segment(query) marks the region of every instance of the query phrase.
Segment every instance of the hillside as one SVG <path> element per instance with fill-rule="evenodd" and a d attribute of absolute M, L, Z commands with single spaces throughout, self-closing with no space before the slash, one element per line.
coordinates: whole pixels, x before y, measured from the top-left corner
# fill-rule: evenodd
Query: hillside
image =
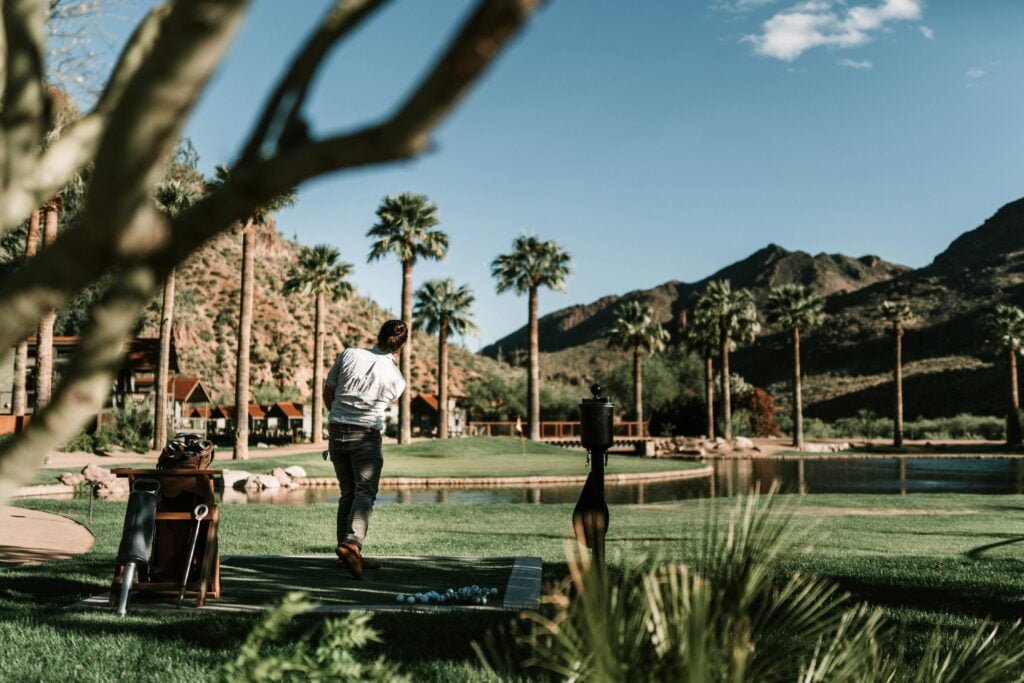
<path fill-rule="evenodd" d="M 200 377 L 218 401 L 233 402 L 241 254 L 241 238 L 235 233 L 220 235 L 178 269 L 174 335 L 182 374 Z M 283 239 L 272 227 L 257 233 L 251 387 L 255 393 L 289 395 L 305 400 L 310 394 L 312 371 L 313 303 L 302 296 L 286 296 L 280 292 L 289 268 L 295 263 L 299 245 Z M 325 356 L 329 364 L 345 346 L 373 344 L 378 326 L 393 315 L 369 299 L 356 295 L 345 301 L 329 305 L 326 323 Z M 462 390 L 468 378 L 488 370 L 509 375 L 520 371 L 452 345 L 450 356 L 450 374 L 453 390 Z M 413 390 L 436 391 L 435 373 L 437 348 L 435 339 L 417 331 L 414 336 L 412 378 Z M 158 335 L 159 301 L 153 301 L 142 319 L 140 335 Z"/>
<path fill-rule="evenodd" d="M 761 304 L 771 286 L 792 282 L 810 285 L 826 296 L 826 324 L 803 337 L 806 414 L 831 419 L 869 408 L 880 414 L 890 413 L 892 341 L 875 313 L 885 299 L 906 299 L 916 314 L 904 337 L 906 415 L 931 417 L 965 412 L 998 414 L 1003 408 L 1004 365 L 985 345 L 980 332 L 980 317 L 998 301 L 1024 305 L 1024 203 L 1023 199 L 1005 205 L 980 226 L 958 237 L 926 267 L 914 270 L 872 256 L 860 257 L 792 252 L 772 244 L 696 283 L 669 282 L 654 288 L 600 299 L 590 304 L 563 309 L 541 318 L 542 368 L 549 377 L 580 382 L 626 360 L 623 354 L 608 351 L 602 339 L 619 301 L 642 300 L 651 304 L 674 340 L 678 340 L 691 295 L 713 279 L 730 279 L 734 286 L 751 288 Z M 787 400 L 790 363 L 786 337 L 768 328 L 756 343 L 735 353 L 733 368 L 751 383 L 767 388 L 783 406 Z M 523 328 L 484 349 L 485 354 L 509 356 L 524 345 L 526 332 Z"/>

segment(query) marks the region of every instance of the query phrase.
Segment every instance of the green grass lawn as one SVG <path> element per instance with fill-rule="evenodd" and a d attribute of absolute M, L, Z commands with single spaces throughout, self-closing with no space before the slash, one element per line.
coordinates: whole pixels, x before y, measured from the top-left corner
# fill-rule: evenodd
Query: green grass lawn
<path fill-rule="evenodd" d="M 384 477 L 488 477 L 585 475 L 586 471 L 583 452 L 545 444 L 503 437 L 479 437 L 473 438 L 428 441 L 405 445 L 384 445 Z M 276 467 L 302 466 L 309 476 L 334 476 L 333 466 L 318 451 L 278 457 L 257 457 L 244 461 L 234 461 L 219 453 L 212 467 L 224 469 L 239 469 L 258 473 L 267 472 Z M 702 467 L 703 463 L 612 455 L 609 459 L 608 473 L 671 471 Z M 57 467 L 38 472 L 32 484 L 54 483 L 63 470 Z M 154 462 L 139 463 L 138 467 L 153 467 Z"/>
<path fill-rule="evenodd" d="M 832 577 L 861 600 L 886 607 L 890 616 L 920 642 L 933 627 L 972 626 L 985 616 L 1008 621 L 1018 618 L 1024 606 L 1024 495 L 919 494 L 903 496 L 869 495 L 820 495 L 786 498 L 793 506 L 793 547 L 780 561 L 780 571 L 798 571 Z M 0 642 L 8 644 L 0 661 L 0 680 L 76 679 L 81 680 L 205 680 L 252 623 L 252 618 L 182 613 L 137 615 L 123 621 L 105 614 L 63 612 L 58 608 L 106 589 L 124 513 L 124 503 L 97 503 L 93 527 L 98 543 L 91 553 L 73 560 L 36 567 L 0 569 Z M 374 514 L 367 554 L 507 556 L 511 554 L 543 556 L 547 581 L 565 574 L 564 544 L 570 533 L 571 505 L 489 505 L 485 506 L 399 505 L 380 507 Z M 379 615 L 373 619 L 387 641 L 373 650 L 400 660 L 416 680 L 488 680 L 477 666 L 467 643 L 505 618 L 476 615 Z M 292 554 L 331 553 L 334 530 L 334 506 L 253 506 L 223 508 L 222 553 L 227 554 Z M 613 563 L 632 562 L 655 552 L 684 561 L 695 556 L 708 510 L 729 500 L 612 507 L 608 552 Z M 30 500 L 18 504 L 84 519 L 87 502 Z"/>

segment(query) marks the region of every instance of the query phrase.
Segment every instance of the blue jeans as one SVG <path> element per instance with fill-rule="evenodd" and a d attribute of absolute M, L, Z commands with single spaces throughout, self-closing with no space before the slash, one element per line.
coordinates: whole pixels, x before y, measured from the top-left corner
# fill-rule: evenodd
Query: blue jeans
<path fill-rule="evenodd" d="M 361 548 L 366 536 L 369 522 L 378 490 L 383 462 L 381 433 L 352 430 L 343 424 L 329 423 L 329 452 L 339 482 L 341 494 L 339 501 L 337 517 L 337 537 L 338 545 L 349 543 Z"/>

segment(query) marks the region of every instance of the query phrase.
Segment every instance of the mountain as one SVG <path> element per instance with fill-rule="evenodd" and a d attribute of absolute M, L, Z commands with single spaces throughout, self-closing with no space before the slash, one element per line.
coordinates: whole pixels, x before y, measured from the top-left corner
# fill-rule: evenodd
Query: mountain
<path fill-rule="evenodd" d="M 571 306 L 544 316 L 539 320 L 541 351 L 552 352 L 567 349 L 600 339 L 613 324 L 616 309 L 622 302 L 639 301 L 649 304 L 674 336 L 678 336 L 682 323 L 682 315 L 689 307 L 691 294 L 703 289 L 710 280 L 729 279 L 735 287 L 750 288 L 761 301 L 771 287 L 783 284 L 798 283 L 811 286 L 824 295 L 838 294 L 857 290 L 892 278 L 909 271 L 907 267 L 887 262 L 876 256 L 850 257 L 838 254 L 819 254 L 814 256 L 802 251 L 790 251 L 774 244 L 770 244 L 742 260 L 730 265 L 699 281 L 692 283 L 671 281 L 647 290 L 636 290 L 621 296 L 606 296 L 590 304 Z M 499 347 L 504 355 L 526 347 L 528 330 L 525 326 L 481 350 L 484 355 L 497 356 Z"/>
<path fill-rule="evenodd" d="M 540 319 L 543 373 L 548 377 L 583 383 L 625 360 L 624 354 L 608 350 L 601 337 L 611 325 L 618 302 L 637 300 L 649 302 L 676 341 L 692 294 L 713 279 L 730 279 L 734 286 L 751 288 L 761 304 L 772 286 L 793 282 L 810 285 L 826 296 L 826 323 L 803 336 L 804 396 L 807 416 L 829 419 L 853 415 L 864 407 L 884 416 L 891 413 L 893 340 L 876 312 L 885 299 L 905 299 L 916 314 L 904 337 L 906 418 L 955 415 L 959 413 L 998 414 L 1004 410 L 1005 367 L 1001 356 L 987 347 L 980 328 L 983 315 L 998 301 L 1024 306 L 1024 198 L 1004 205 L 980 226 L 959 236 L 925 268 L 911 269 L 871 256 L 860 257 L 792 252 L 772 244 L 696 283 L 669 282 L 648 290 L 639 290 L 554 312 Z M 732 368 L 750 382 L 768 389 L 781 405 L 788 400 L 790 353 L 786 335 L 766 327 L 758 341 L 734 354 Z M 526 344 L 525 327 L 485 348 L 484 353 L 509 357 Z"/>
<path fill-rule="evenodd" d="M 242 239 L 235 232 L 218 236 L 186 261 L 177 271 L 177 292 L 173 333 L 182 375 L 200 377 L 217 402 L 231 403 L 234 382 Z M 313 304 L 311 297 L 281 293 L 289 268 L 295 264 L 300 245 L 286 240 L 271 226 L 261 230 L 256 239 L 254 322 L 252 338 L 251 385 L 255 395 L 309 399 L 312 378 Z M 326 319 L 325 357 L 330 364 L 347 345 L 372 345 L 380 324 L 393 315 L 369 299 L 355 295 L 344 301 L 329 305 Z M 452 345 L 449 358 L 452 390 L 463 390 L 467 379 L 488 371 L 507 375 L 522 372 Z M 413 332 L 412 390 L 435 392 L 436 340 L 420 331 Z M 151 302 L 141 322 L 140 336 L 158 336 L 160 301 Z"/>

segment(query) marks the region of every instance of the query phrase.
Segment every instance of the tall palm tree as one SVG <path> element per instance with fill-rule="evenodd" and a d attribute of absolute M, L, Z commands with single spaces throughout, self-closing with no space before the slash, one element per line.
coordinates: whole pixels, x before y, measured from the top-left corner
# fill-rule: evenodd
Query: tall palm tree
<path fill-rule="evenodd" d="M 312 403 L 312 443 L 318 444 L 323 440 L 324 324 L 327 299 L 336 302 L 348 296 L 354 291 L 349 279 L 353 272 L 353 265 L 340 260 L 340 252 L 331 246 L 322 244 L 310 248 L 304 246 L 299 255 L 298 264 L 290 270 L 288 279 L 282 288 L 285 294 L 300 293 L 314 296 L 315 304 Z"/>
<path fill-rule="evenodd" d="M 696 299 L 696 315 L 713 317 L 718 323 L 718 334 L 720 361 L 721 391 L 721 431 L 725 439 L 732 439 L 731 406 L 731 379 L 729 365 L 729 354 L 740 343 L 748 343 L 756 337 L 760 330 L 753 297 L 749 290 L 743 289 L 733 290 L 729 280 L 717 280 L 709 282 L 706 288 Z"/>
<path fill-rule="evenodd" d="M 807 286 L 800 284 L 787 284 L 772 288 L 769 294 L 766 313 L 769 321 L 790 333 L 793 358 L 792 398 L 793 440 L 794 447 L 801 449 L 804 443 L 802 405 L 802 390 L 800 360 L 800 350 L 801 332 L 821 324 L 824 318 L 824 299 Z"/>
<path fill-rule="evenodd" d="M 56 317 L 56 311 L 51 309 L 40 318 L 37 335 L 36 360 L 36 390 L 34 411 L 37 412 L 49 402 L 52 394 L 53 376 L 53 334 Z M 50 200 L 44 207 L 42 238 L 42 246 L 44 250 L 57 239 L 59 214 L 62 208 L 62 202 L 59 196 Z"/>
<path fill-rule="evenodd" d="M 444 439 L 448 437 L 448 337 L 450 333 L 463 334 L 476 329 L 472 314 L 472 308 L 475 299 L 469 285 L 456 286 L 453 280 L 449 278 L 428 280 L 415 293 L 414 320 L 417 326 L 429 333 L 438 335 L 438 402 L 439 418 L 438 437 Z"/>
<path fill-rule="evenodd" d="M 904 325 L 913 318 L 912 310 L 906 301 L 882 301 L 879 310 L 879 315 L 890 326 L 895 342 L 894 382 L 895 388 L 895 407 L 893 441 L 895 447 L 901 447 L 903 443 L 903 387 L 902 364 L 902 339 L 904 332 Z"/>
<path fill-rule="evenodd" d="M 689 318 L 686 330 L 685 344 L 692 350 L 700 355 L 704 363 L 705 382 L 706 434 L 708 439 L 715 439 L 714 404 L 714 377 L 713 356 L 719 345 L 719 328 L 717 319 L 703 311 L 697 310 Z"/>
<path fill-rule="evenodd" d="M 159 333 L 160 339 L 158 366 L 156 376 L 156 386 L 154 412 L 154 449 L 161 449 L 167 441 L 167 419 L 168 385 L 170 377 L 169 364 L 174 310 L 175 288 L 175 272 L 172 268 L 165 280 L 163 291 Z M 158 185 L 155 198 L 158 208 L 172 220 L 193 205 L 200 198 L 200 193 L 195 186 L 172 178 Z"/>
<path fill-rule="evenodd" d="M 643 372 L 642 365 L 644 355 L 663 351 L 670 335 L 655 318 L 652 306 L 634 301 L 621 305 L 616 312 L 615 323 L 608 335 L 609 346 L 633 352 L 634 406 L 635 420 L 644 424 L 642 395 L 643 391 Z"/>
<path fill-rule="evenodd" d="M 385 195 L 376 211 L 377 221 L 366 235 L 374 239 L 368 259 L 370 263 L 392 253 L 402 265 L 401 318 L 411 330 L 413 323 L 413 266 L 420 259 L 439 260 L 445 258 L 450 240 L 446 233 L 436 228 L 439 224 L 436 205 L 423 194 L 402 193 L 396 196 Z M 409 443 L 411 439 L 411 355 L 413 338 L 411 334 L 400 352 L 400 367 L 406 386 L 399 403 L 399 443 Z"/>
<path fill-rule="evenodd" d="M 497 279 L 497 290 L 499 294 L 511 289 L 518 294 L 528 294 L 529 338 L 528 408 L 529 436 L 531 440 L 540 440 L 540 390 L 539 367 L 538 292 L 541 286 L 556 290 L 564 290 L 565 281 L 571 274 L 571 257 L 555 240 L 542 241 L 535 235 L 519 235 L 513 241 L 512 250 L 497 257 L 491 264 L 492 275 Z"/>
<path fill-rule="evenodd" d="M 28 405 L 27 398 L 28 339 L 22 339 L 16 347 L 14 374 L 14 381 L 12 401 L 12 413 L 16 416 L 22 416 L 26 414 Z M 35 256 L 39 243 L 41 210 L 37 209 L 32 211 L 30 218 L 26 237 L 25 254 L 26 261 Z"/>
<path fill-rule="evenodd" d="M 235 439 L 232 459 L 248 459 L 250 381 L 250 361 L 254 290 L 254 262 L 255 236 L 257 228 L 268 223 L 271 213 L 295 204 L 297 195 L 296 190 L 291 189 L 271 199 L 242 220 L 242 263 L 235 391 Z M 211 184 L 215 187 L 228 183 L 231 179 L 230 169 L 219 164 L 215 169 L 215 178 Z"/>
<path fill-rule="evenodd" d="M 1016 306 L 1000 304 L 984 319 L 984 327 L 990 344 L 1005 353 L 1008 361 L 1009 377 L 1009 395 L 1007 421 L 1007 444 L 1013 446 L 1021 444 L 1021 428 L 1019 412 L 1020 407 L 1018 386 L 1017 356 L 1024 342 L 1024 310 Z"/>

